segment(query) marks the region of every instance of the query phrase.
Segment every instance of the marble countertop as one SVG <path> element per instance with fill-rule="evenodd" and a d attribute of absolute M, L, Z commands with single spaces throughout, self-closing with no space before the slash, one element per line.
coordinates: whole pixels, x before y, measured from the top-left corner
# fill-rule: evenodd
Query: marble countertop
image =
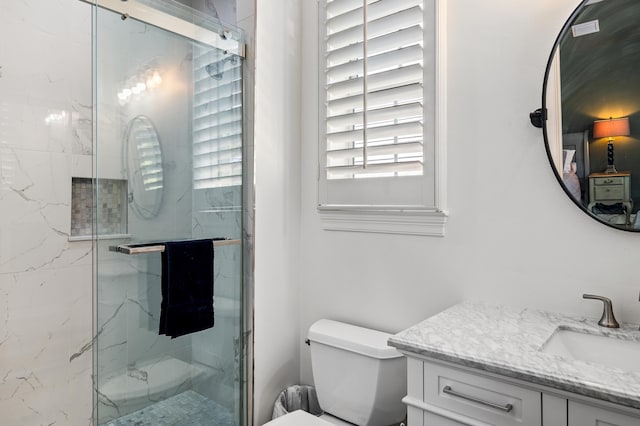
<path fill-rule="evenodd" d="M 627 371 L 603 365 L 565 358 L 553 354 L 541 352 L 541 348 L 557 329 L 562 329 L 614 337 L 619 339 L 640 341 L 640 332 L 637 325 L 621 324 L 621 329 L 609 329 L 598 326 L 595 319 L 575 317 L 532 309 L 521 309 L 478 302 L 463 302 L 393 336 L 388 340 L 390 345 L 402 351 L 460 364 L 498 374 L 640 409 L 640 359 L 638 359 L 638 371 Z"/>

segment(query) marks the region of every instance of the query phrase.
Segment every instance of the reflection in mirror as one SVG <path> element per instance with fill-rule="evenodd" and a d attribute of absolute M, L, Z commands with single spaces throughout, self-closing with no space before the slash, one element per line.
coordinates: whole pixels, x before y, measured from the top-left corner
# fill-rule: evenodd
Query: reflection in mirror
<path fill-rule="evenodd" d="M 552 53 L 547 70 L 543 100 L 547 115 L 544 131 L 549 158 L 566 192 L 589 214 L 602 222 L 620 229 L 640 231 L 640 215 L 638 211 L 640 200 L 640 71 L 640 0 L 585 0 L 564 27 Z"/>
<path fill-rule="evenodd" d="M 134 213 L 145 220 L 155 217 L 160 209 L 163 193 L 163 159 L 159 136 L 152 122 L 148 117 L 140 115 L 132 119 L 127 128 L 124 147 L 124 161 L 128 183 L 128 199 Z"/>

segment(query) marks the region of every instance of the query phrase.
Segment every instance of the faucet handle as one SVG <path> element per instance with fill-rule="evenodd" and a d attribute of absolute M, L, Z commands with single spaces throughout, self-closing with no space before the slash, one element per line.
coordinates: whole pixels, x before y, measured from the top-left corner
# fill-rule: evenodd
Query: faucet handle
<path fill-rule="evenodd" d="M 590 299 L 601 300 L 604 304 L 604 308 L 602 316 L 597 324 L 603 327 L 614 328 L 619 328 L 620 326 L 616 320 L 613 312 L 612 303 L 610 299 L 602 296 L 587 294 L 583 294 L 583 299 Z"/>

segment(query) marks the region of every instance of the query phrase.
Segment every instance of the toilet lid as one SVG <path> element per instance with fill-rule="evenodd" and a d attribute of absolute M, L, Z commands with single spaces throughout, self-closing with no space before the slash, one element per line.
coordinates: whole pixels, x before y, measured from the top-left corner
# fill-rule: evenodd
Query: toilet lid
<path fill-rule="evenodd" d="M 298 410 L 293 412 L 266 423 L 265 426 L 332 426 L 330 423 L 304 411 Z"/>

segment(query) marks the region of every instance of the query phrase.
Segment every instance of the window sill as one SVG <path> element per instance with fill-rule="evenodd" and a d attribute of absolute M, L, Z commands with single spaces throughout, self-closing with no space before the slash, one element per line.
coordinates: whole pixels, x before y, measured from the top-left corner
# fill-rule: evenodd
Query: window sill
<path fill-rule="evenodd" d="M 443 237 L 445 233 L 445 226 L 448 216 L 447 212 L 432 210 L 420 210 L 398 209 L 380 210 L 373 208 L 363 208 L 347 206 L 318 206 L 323 229 L 331 231 L 361 232 L 376 233 Z"/>

